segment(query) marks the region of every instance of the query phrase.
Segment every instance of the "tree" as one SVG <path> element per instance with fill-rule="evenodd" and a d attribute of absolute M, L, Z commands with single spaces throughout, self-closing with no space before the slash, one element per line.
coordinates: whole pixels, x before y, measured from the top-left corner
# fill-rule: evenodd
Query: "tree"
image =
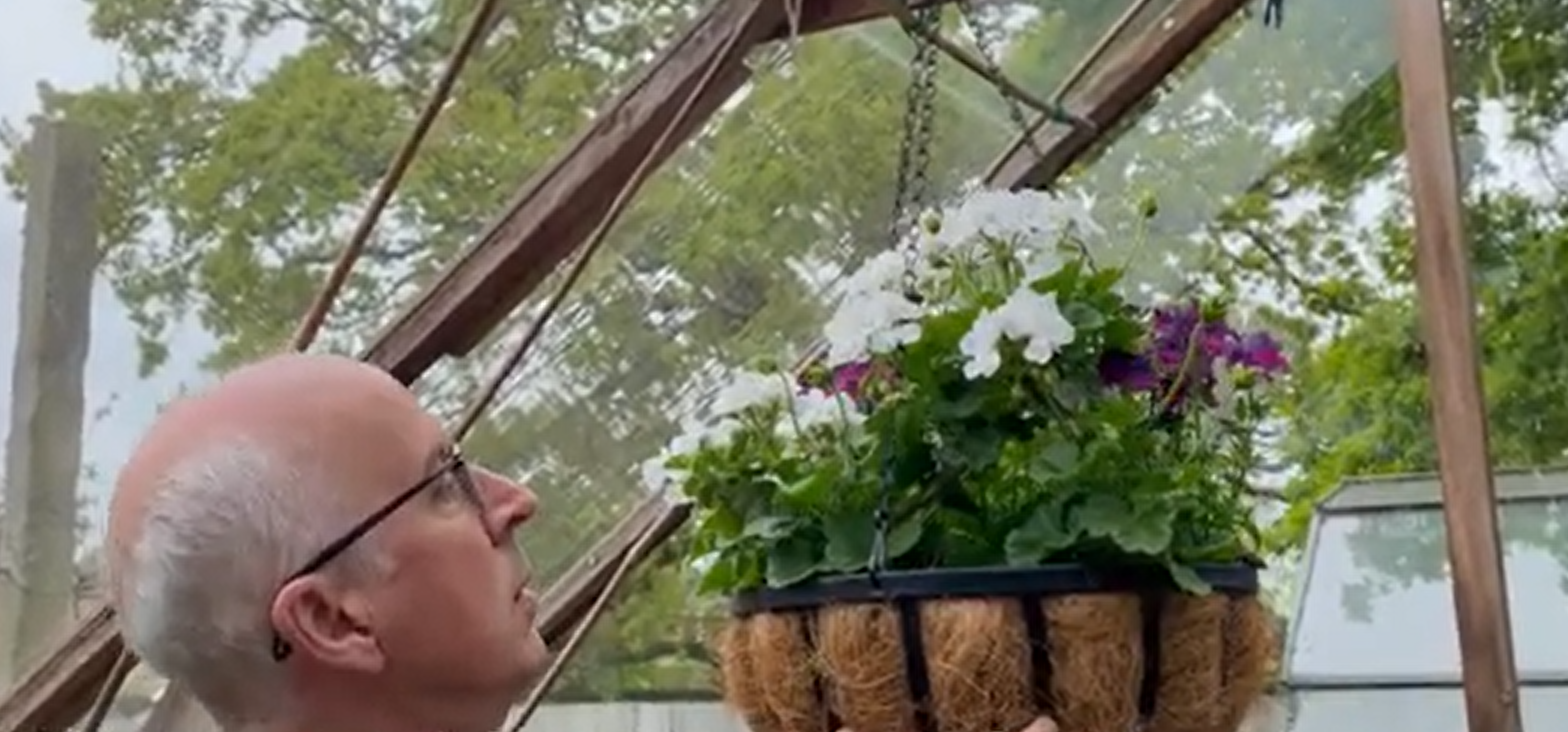
<path fill-rule="evenodd" d="M 1403 146 L 1389 28 L 1349 3 L 1294 13 L 1281 37 L 1247 29 L 1216 43 L 1155 110 L 1077 179 L 1086 187 L 1103 189 L 1135 168 L 1134 180 L 1155 190 L 1160 213 L 1146 224 L 1130 214 L 1112 225 L 1123 241 L 1107 243 L 1107 256 L 1122 255 L 1133 240 L 1140 250 L 1129 254 L 1153 283 L 1201 270 L 1207 287 L 1223 289 L 1253 303 L 1260 317 L 1288 329 L 1297 343 L 1297 376 L 1282 413 L 1281 463 L 1296 472 L 1289 485 L 1295 504 L 1277 534 L 1282 548 L 1299 545 L 1312 504 L 1348 476 L 1435 470 L 1422 340 L 1414 297 L 1412 235 L 1399 162 Z M 1568 440 L 1559 309 L 1564 266 L 1563 197 L 1551 175 L 1529 195 L 1519 186 L 1520 167 L 1554 169 L 1553 137 L 1568 117 L 1568 89 L 1560 72 L 1568 62 L 1568 10 L 1546 3 L 1473 0 L 1454 6 L 1456 74 L 1465 94 L 1456 110 L 1466 171 L 1471 180 L 1466 212 L 1474 257 L 1494 462 L 1500 465 L 1535 465 L 1560 461 Z M 1522 149 L 1513 161 L 1489 160 L 1479 130 L 1483 110 L 1502 122 L 1507 139 Z M 1321 40 L 1342 32 L 1348 39 L 1326 55 Z M 1294 144 L 1279 147 L 1273 140 L 1302 129 Z M 1271 46 L 1269 53 L 1249 56 L 1260 42 Z"/>

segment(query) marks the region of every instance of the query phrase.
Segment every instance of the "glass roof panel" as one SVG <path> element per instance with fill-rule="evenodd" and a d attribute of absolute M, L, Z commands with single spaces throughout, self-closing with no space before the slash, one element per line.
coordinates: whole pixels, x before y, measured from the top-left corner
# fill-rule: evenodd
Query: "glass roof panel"
<path fill-rule="evenodd" d="M 1387 4 L 1360 0 L 1321 0 L 1292 6 L 1282 29 L 1265 28 L 1256 15 L 1236 19 L 1168 79 L 1157 100 L 1093 158 L 1071 171 L 1061 186 L 1100 198 L 1094 215 L 1112 233 L 1096 252 L 1103 261 L 1123 266 L 1155 292 L 1168 294 L 1192 281 L 1196 273 L 1218 271 L 1217 262 L 1261 256 L 1261 248 L 1220 225 L 1244 215 L 1235 209 L 1241 194 L 1286 186 L 1278 180 L 1312 159 L 1315 133 L 1330 128 L 1363 101 L 1362 96 L 1391 71 L 1395 56 Z M 1140 202 L 1157 203 L 1155 215 L 1145 220 Z"/>
<path fill-rule="evenodd" d="M 1417 689 L 1317 690 L 1296 692 L 1291 695 L 1292 714 L 1283 732 L 1345 732 L 1349 730 L 1407 730 L 1411 732 L 1466 732 L 1467 727 L 1462 690 L 1458 687 Z M 1520 690 L 1520 705 L 1523 729 L 1534 731 L 1559 729 L 1568 717 L 1568 687 L 1525 687 Z"/>
<path fill-rule="evenodd" d="M 1346 482 L 1320 504 L 1319 509 L 1325 511 L 1350 511 L 1366 509 L 1399 508 L 1441 505 L 1441 485 L 1437 476 L 1432 474 L 1354 479 Z M 1553 468 L 1547 469 L 1497 470 L 1494 475 L 1494 489 L 1499 500 L 1507 501 L 1537 498 L 1568 496 L 1568 470 Z"/>
<path fill-rule="evenodd" d="M 674 433 L 678 420 L 714 386 L 723 369 L 763 358 L 788 364 L 810 344 L 824 319 L 834 283 L 863 258 L 883 249 L 894 189 L 911 45 L 896 23 L 882 19 L 758 49 L 753 80 L 646 184 L 468 447 L 490 465 L 530 478 L 546 509 L 525 541 L 545 578 L 558 575 L 644 496 L 635 469 Z M 981 5 L 1007 67 L 1034 70 L 1023 82 L 1043 97 L 1131 1 L 1058 3 L 1036 0 Z M 939 76 L 930 180 L 932 198 L 946 195 L 978 176 L 1019 131 L 990 83 L 946 60 Z M 460 404 L 485 364 L 495 363 L 558 284 L 558 271 L 491 340 L 464 363 L 445 363 L 418 387 L 433 406 Z M 961 40 L 968 34 L 951 15 L 949 32 Z"/>
<path fill-rule="evenodd" d="M 1442 513 L 1439 508 L 1409 508 L 1324 514 L 1316 531 L 1295 625 L 1286 676 L 1293 687 L 1321 683 L 1459 680 L 1459 655 Z M 1568 678 L 1568 550 L 1568 528 L 1563 524 L 1568 501 L 1560 498 L 1511 502 L 1500 507 L 1500 527 L 1505 543 L 1505 562 L 1518 668 L 1522 680 Z"/>

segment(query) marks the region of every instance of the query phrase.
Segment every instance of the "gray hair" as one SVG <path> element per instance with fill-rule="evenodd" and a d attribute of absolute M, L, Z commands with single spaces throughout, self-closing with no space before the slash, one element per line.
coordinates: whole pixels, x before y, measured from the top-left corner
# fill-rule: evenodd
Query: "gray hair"
<path fill-rule="evenodd" d="M 335 498 L 337 488 L 320 468 L 287 457 L 257 441 L 242 439 L 217 439 L 206 443 L 158 478 L 135 543 L 113 581 L 126 644 L 154 670 L 186 686 L 222 726 L 232 729 L 266 723 L 286 712 L 287 690 L 280 667 L 271 656 L 273 633 L 269 610 L 278 585 L 356 520 Z M 336 572 L 354 573 L 373 568 L 374 556 L 351 550 L 333 565 Z"/>

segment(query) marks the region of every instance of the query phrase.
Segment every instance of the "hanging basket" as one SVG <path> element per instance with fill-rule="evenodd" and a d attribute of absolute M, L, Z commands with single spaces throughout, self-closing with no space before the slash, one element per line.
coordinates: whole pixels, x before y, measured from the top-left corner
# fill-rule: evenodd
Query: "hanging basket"
<path fill-rule="evenodd" d="M 1237 563 L 1195 568 L 1214 593 L 1199 597 L 1177 592 L 1162 571 L 1093 569 L 1081 565 L 893 572 L 837 578 L 799 587 L 755 591 L 734 597 L 734 614 L 722 633 L 719 652 L 724 695 L 754 732 L 1002 732 L 1021 729 L 1042 713 L 1055 719 L 1062 732 L 1131 732 L 1142 721 L 1147 732 L 1234 732 L 1271 679 L 1276 645 L 1273 618 L 1257 597 L 1257 566 Z"/>

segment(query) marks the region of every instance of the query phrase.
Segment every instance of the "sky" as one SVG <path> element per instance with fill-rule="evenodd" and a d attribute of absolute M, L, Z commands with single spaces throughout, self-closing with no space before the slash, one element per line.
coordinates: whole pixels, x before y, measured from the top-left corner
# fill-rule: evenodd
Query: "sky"
<path fill-rule="evenodd" d="M 140 380 L 135 371 L 136 353 L 133 330 L 105 283 L 101 282 L 94 293 L 92 335 L 87 371 L 86 431 L 83 444 L 84 464 L 97 474 L 84 481 L 85 512 L 94 525 L 100 525 L 107 500 L 107 482 L 141 430 L 181 382 L 201 378 L 194 365 L 206 349 L 206 340 L 193 328 L 179 334 L 169 366 L 151 380 Z M 0 23 L 0 117 L 18 125 L 37 110 L 36 83 L 42 79 L 63 90 L 79 89 L 112 78 L 116 63 L 110 50 L 87 36 L 88 3 L 77 0 L 6 0 L 6 23 Z M 11 378 L 17 330 L 17 298 L 23 222 L 21 206 L 8 199 L 0 201 L 0 384 L 6 385 L 0 397 L 0 425 L 9 425 Z M 99 419 L 93 417 L 106 407 L 112 407 Z"/>

